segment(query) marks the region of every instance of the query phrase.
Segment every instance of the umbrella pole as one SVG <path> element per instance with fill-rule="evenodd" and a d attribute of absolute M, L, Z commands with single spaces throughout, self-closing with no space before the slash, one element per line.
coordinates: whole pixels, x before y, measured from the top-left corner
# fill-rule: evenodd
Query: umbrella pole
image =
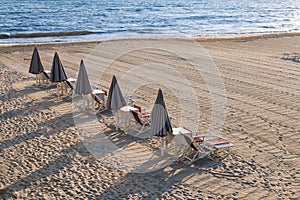
<path fill-rule="evenodd" d="M 114 112 L 116 124 L 116 130 L 118 131 L 119 126 L 118 115 L 116 109 Z"/>
<path fill-rule="evenodd" d="M 43 72 L 39 74 L 42 76 L 40 76 L 42 84 L 46 83 L 45 82 L 45 77 L 43 73 Z"/>
<path fill-rule="evenodd" d="M 90 107 L 90 100 L 88 95 L 85 95 L 85 97 L 87 101 L 87 108 L 89 111 Z"/>
<path fill-rule="evenodd" d="M 86 103 L 85 99 L 85 95 L 82 96 L 83 104 L 83 109 L 85 112 L 86 108 L 85 103 Z"/>
<path fill-rule="evenodd" d="M 38 81 L 39 85 L 43 84 L 42 79 L 42 73 L 39 73 L 38 76 Z"/>
<path fill-rule="evenodd" d="M 39 75 L 39 83 L 42 84 L 44 83 L 43 78 L 43 74 L 42 71 Z"/>
<path fill-rule="evenodd" d="M 59 81 L 57 84 L 57 92 L 58 100 L 60 96 L 59 91 Z"/>
<path fill-rule="evenodd" d="M 36 86 L 38 86 L 38 74 L 36 74 Z"/>
<path fill-rule="evenodd" d="M 161 137 L 161 156 L 164 156 L 164 137 Z"/>
<path fill-rule="evenodd" d="M 164 143 L 165 149 L 165 153 L 168 154 L 168 140 L 169 142 L 168 137 L 168 132 L 167 135 L 164 139 L 165 140 Z"/>
<path fill-rule="evenodd" d="M 64 82 L 64 87 L 65 95 L 67 95 L 67 84 L 68 83 Z"/>
<path fill-rule="evenodd" d="M 63 82 L 60 82 L 60 93 L 62 97 L 64 95 L 63 88 Z"/>
<path fill-rule="evenodd" d="M 93 108 L 91 108 L 94 113 L 95 110 L 95 103 L 96 103 L 94 99 L 93 100 L 92 96 L 88 97 L 91 99 L 91 107 Z M 92 95 L 92 94 L 91 93 L 91 95 Z"/>

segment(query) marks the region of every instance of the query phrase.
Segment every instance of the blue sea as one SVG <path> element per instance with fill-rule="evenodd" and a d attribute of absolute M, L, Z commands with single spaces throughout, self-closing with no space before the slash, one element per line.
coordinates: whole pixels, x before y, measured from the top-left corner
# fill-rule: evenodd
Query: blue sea
<path fill-rule="evenodd" d="M 126 37 L 142 37 L 146 35 L 169 36 L 179 35 L 184 36 L 202 36 L 259 33 L 288 32 L 300 32 L 300 6 L 299 2 L 292 0 L 254 0 L 250 1 L 246 0 L 132 0 L 33 0 L 1 0 L 0 11 L 0 43 L 23 43 L 36 42 L 93 40 Z"/>

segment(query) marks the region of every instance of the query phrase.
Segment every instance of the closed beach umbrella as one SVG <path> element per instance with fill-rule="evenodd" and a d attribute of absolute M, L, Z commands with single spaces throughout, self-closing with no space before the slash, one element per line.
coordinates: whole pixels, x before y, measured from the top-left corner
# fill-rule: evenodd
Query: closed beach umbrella
<path fill-rule="evenodd" d="M 163 149 L 164 143 L 163 139 L 168 133 L 172 133 L 173 132 L 171 124 L 167 111 L 164 100 L 162 91 L 163 90 L 159 89 L 157 97 L 151 113 L 151 132 L 154 136 L 158 136 L 162 138 L 162 145 L 161 143 L 162 148 L 161 150 L 163 156 Z"/>
<path fill-rule="evenodd" d="M 61 62 L 57 52 L 55 52 L 55 53 L 52 64 L 51 72 L 50 77 L 50 81 L 53 82 L 58 83 L 56 82 L 61 82 L 67 80 L 67 76 L 64 70 L 64 68 Z"/>
<path fill-rule="evenodd" d="M 118 119 L 117 110 L 126 105 L 126 102 L 122 94 L 121 90 L 119 86 L 116 78 L 115 75 L 113 75 L 111 84 L 109 90 L 108 98 L 107 103 L 107 109 L 108 109 L 112 110 L 114 115 L 115 115 L 116 124 L 116 128 L 118 131 Z"/>
<path fill-rule="evenodd" d="M 56 51 L 55 53 L 52 64 L 51 72 L 50 77 L 50 81 L 54 83 L 57 83 L 57 88 L 58 96 L 59 98 L 59 83 L 62 83 L 63 81 L 67 80 L 67 76 L 64 70 L 64 68 L 61 62 L 57 53 Z M 63 89 L 61 84 L 61 89 Z"/>
<path fill-rule="evenodd" d="M 29 69 L 29 73 L 36 74 L 36 84 L 38 84 L 37 75 L 44 71 L 44 68 L 41 61 L 38 51 L 37 47 L 35 47 L 33 52 L 31 61 Z"/>
<path fill-rule="evenodd" d="M 83 60 L 81 60 L 79 71 L 77 77 L 76 85 L 74 93 L 76 94 L 83 95 L 92 94 L 92 89 L 90 83 L 86 70 Z M 83 96 L 83 107 L 85 110 L 85 97 Z"/>
<path fill-rule="evenodd" d="M 83 60 L 81 60 L 80 66 L 77 78 L 75 90 L 75 92 L 73 93 L 81 95 L 86 95 L 92 93 L 92 89 L 90 83 L 85 66 Z"/>

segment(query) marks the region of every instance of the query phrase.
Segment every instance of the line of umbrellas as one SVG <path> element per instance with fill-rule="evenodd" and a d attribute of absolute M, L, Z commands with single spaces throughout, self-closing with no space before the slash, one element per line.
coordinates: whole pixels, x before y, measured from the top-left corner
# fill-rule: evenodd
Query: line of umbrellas
<path fill-rule="evenodd" d="M 57 52 L 55 52 L 53 60 L 52 65 L 50 76 L 49 78 L 51 82 L 55 83 L 57 82 L 61 82 L 67 80 L 67 76 L 66 74 L 63 66 Z M 37 47 L 35 47 L 33 52 L 31 61 L 29 69 L 29 73 L 36 74 L 37 76 L 45 72 L 43 65 L 41 61 Z M 36 79 L 37 82 L 40 80 Z"/>
<path fill-rule="evenodd" d="M 54 56 L 50 73 L 50 77 L 48 74 L 45 70 L 41 61 L 37 47 L 35 47 L 33 52 L 31 61 L 29 69 L 29 73 L 35 74 L 36 76 L 36 85 L 39 85 L 44 76 L 49 79 L 52 83 L 57 83 L 58 95 L 59 98 L 59 87 L 63 88 L 64 84 L 64 83 L 68 78 L 65 72 L 64 68 L 60 59 L 57 52 L 55 52 Z"/>
<path fill-rule="evenodd" d="M 29 69 L 29 73 L 35 74 L 36 76 L 36 85 L 39 85 L 42 78 L 40 77 L 45 75 L 52 83 L 57 83 L 57 86 L 61 86 L 62 88 L 62 83 L 69 80 L 57 52 L 55 52 L 49 77 L 47 77 L 48 75 L 44 68 L 40 58 L 39 53 L 37 47 L 35 47 L 33 52 L 31 61 Z M 75 88 L 74 93 L 80 95 L 85 95 L 89 94 L 93 91 L 92 90 L 86 71 L 83 60 L 81 60 L 80 66 Z"/>
<path fill-rule="evenodd" d="M 162 149 L 164 145 L 163 138 L 169 133 L 173 132 L 169 116 L 166 107 L 164 99 L 162 90 L 159 88 L 156 100 L 152 109 L 151 116 L 151 134 L 162 138 Z M 119 124 L 117 111 L 127 104 L 117 80 L 114 74 L 113 76 L 109 90 L 106 106 L 106 110 L 107 109 L 111 110 L 115 118 L 116 126 L 116 130 L 118 130 L 118 126 Z M 81 60 L 79 69 L 76 81 L 76 85 L 74 90 L 74 94 L 83 95 L 87 95 L 92 93 L 92 89 L 87 73 L 83 60 Z M 62 83 L 68 79 L 63 66 L 56 51 L 52 63 L 51 73 L 49 78 L 52 83 Z M 37 47 L 35 47 L 33 53 L 29 69 L 29 73 L 36 74 L 36 82 L 38 85 L 38 76 L 44 73 L 45 71 L 40 58 Z"/>

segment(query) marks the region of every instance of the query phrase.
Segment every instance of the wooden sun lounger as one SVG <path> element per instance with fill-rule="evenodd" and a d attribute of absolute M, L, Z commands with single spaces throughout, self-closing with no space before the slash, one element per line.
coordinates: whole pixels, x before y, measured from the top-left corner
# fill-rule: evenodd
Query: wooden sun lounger
<path fill-rule="evenodd" d="M 196 138 L 192 137 L 192 132 L 188 129 L 184 127 L 179 127 L 177 128 L 173 128 L 173 133 L 171 133 L 175 136 L 171 139 L 174 141 L 174 158 L 177 159 L 178 157 L 178 151 L 180 146 L 184 148 L 183 151 L 182 155 L 180 155 L 180 161 L 182 161 L 186 164 L 190 164 L 198 160 L 210 155 L 213 149 L 207 146 L 203 143 L 203 139 L 200 138 L 202 137 Z"/>
<path fill-rule="evenodd" d="M 178 154 L 179 146 L 182 146 L 186 148 L 181 157 L 180 160 L 184 161 L 187 160 L 187 164 L 190 164 L 202 158 L 206 157 L 212 160 L 216 158 L 219 159 L 223 159 L 227 157 L 230 153 L 230 149 L 233 145 L 231 142 L 219 136 L 213 135 L 198 135 L 194 133 L 190 130 L 184 127 L 179 127 L 177 128 L 173 128 L 173 135 L 174 137 L 170 140 L 174 141 L 175 146 L 174 147 L 174 158 L 178 159 Z"/>
<path fill-rule="evenodd" d="M 106 110 L 106 107 L 105 96 L 107 96 L 107 92 L 104 90 L 94 89 L 91 94 L 91 95 L 94 100 L 96 104 L 95 106 L 99 106 L 98 107 L 96 110 L 96 112 L 102 112 Z"/>
<path fill-rule="evenodd" d="M 75 78 L 68 78 L 65 82 L 70 89 L 68 93 L 66 90 L 67 95 L 71 95 L 73 92 L 75 88 L 75 84 L 76 80 Z"/>
<path fill-rule="evenodd" d="M 137 125 L 139 125 L 139 128 L 134 129 L 139 132 L 138 133 L 138 134 L 142 133 L 150 129 L 151 122 L 150 124 L 150 121 L 146 118 L 148 117 L 142 117 L 140 113 L 136 111 L 131 111 L 131 113 Z"/>
<path fill-rule="evenodd" d="M 208 156 L 212 153 L 213 149 L 207 146 L 202 143 L 193 142 L 189 145 L 191 146 L 184 152 L 183 157 L 186 161 L 187 160 L 189 161 L 185 164 L 190 164 L 198 160 Z M 185 135 L 184 137 L 186 137 Z"/>
<path fill-rule="evenodd" d="M 291 60 L 299 61 L 300 55 L 299 53 L 294 52 L 292 53 L 284 53 L 282 59 Z"/>
<path fill-rule="evenodd" d="M 208 135 L 210 136 L 200 136 L 204 139 L 203 141 L 205 145 L 211 147 L 213 150 L 211 154 L 211 156 L 218 157 L 221 159 L 223 159 L 227 157 L 230 153 L 230 147 L 234 146 L 233 145 L 231 142 L 221 137 L 213 135 Z"/>

